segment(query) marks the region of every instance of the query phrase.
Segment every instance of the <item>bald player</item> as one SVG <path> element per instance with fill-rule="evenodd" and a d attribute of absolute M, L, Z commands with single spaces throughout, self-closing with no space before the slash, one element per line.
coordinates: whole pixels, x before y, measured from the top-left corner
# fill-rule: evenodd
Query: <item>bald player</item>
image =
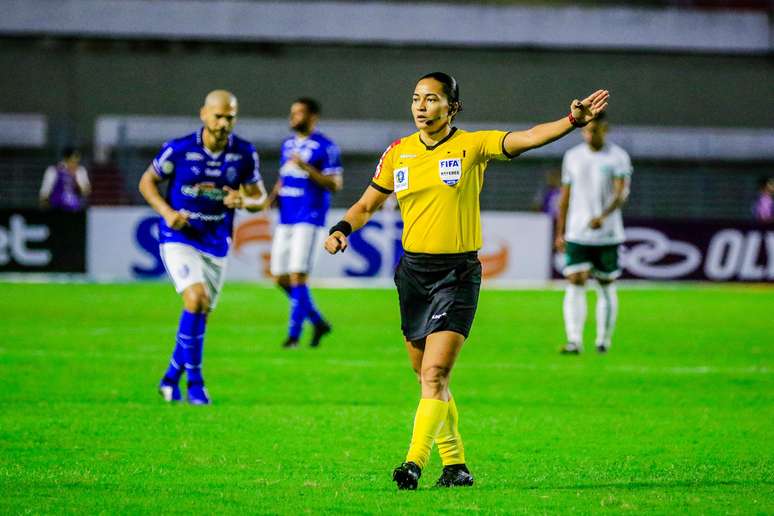
<path fill-rule="evenodd" d="M 215 90 L 208 94 L 199 113 L 203 126 L 194 133 L 165 143 L 141 178 L 139 189 L 146 201 L 162 218 L 159 224 L 160 253 L 166 269 L 178 293 L 182 295 L 183 305 L 175 346 L 168 368 L 159 385 L 159 391 L 166 402 L 182 400 L 179 383 L 184 371 L 187 375 L 187 398 L 189 403 L 199 405 L 210 404 L 210 398 L 205 388 L 202 372 L 202 354 L 207 315 L 215 306 L 224 280 L 227 254 L 230 246 L 235 209 L 259 210 L 264 207 L 267 195 L 259 170 L 259 157 L 253 145 L 232 133 L 237 118 L 238 104 L 235 96 L 226 90 Z M 159 183 L 169 181 L 165 197 L 160 194 Z"/>

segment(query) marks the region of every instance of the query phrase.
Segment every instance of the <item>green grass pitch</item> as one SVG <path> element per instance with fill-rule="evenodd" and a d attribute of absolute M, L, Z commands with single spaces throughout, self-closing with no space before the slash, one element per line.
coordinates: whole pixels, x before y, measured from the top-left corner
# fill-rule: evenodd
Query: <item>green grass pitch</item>
<path fill-rule="evenodd" d="M 213 406 L 165 405 L 154 390 L 172 349 L 180 304 L 170 285 L 162 283 L 120 285 L 0 284 L 0 513 L 392 513 L 702 513 L 772 514 L 774 505 L 774 289 L 758 287 L 621 288 L 619 326 L 610 355 L 560 356 L 556 351 L 563 342 L 561 291 L 482 291 L 477 318 L 453 375 L 452 388 L 458 402 L 468 462 L 477 480 L 474 488 L 449 490 L 431 488 L 441 469 L 436 450 L 416 492 L 397 492 L 389 475 L 405 455 L 419 392 L 402 345 L 395 290 L 315 290 L 316 300 L 335 327 L 320 349 L 281 350 L 288 304 L 277 289 L 247 284 L 227 284 L 209 324 L 205 346 L 205 373 Z M 590 294 L 586 344 L 593 343 L 594 294 Z"/>

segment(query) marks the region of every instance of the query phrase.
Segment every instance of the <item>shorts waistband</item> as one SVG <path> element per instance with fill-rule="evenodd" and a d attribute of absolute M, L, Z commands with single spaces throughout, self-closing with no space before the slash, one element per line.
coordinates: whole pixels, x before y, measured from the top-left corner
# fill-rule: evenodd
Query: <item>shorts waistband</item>
<path fill-rule="evenodd" d="M 417 266 L 424 267 L 428 266 L 432 268 L 442 267 L 453 267 L 459 264 L 471 261 L 477 261 L 478 255 L 477 251 L 458 253 L 435 254 L 431 253 L 417 253 L 405 251 L 403 259 L 408 263 Z"/>
<path fill-rule="evenodd" d="M 478 257 L 478 251 L 474 251 L 458 253 L 417 253 L 408 251 L 404 251 L 405 255 L 411 258 L 421 259 L 425 258 L 432 259 L 445 259 L 454 260 L 464 258 Z"/>

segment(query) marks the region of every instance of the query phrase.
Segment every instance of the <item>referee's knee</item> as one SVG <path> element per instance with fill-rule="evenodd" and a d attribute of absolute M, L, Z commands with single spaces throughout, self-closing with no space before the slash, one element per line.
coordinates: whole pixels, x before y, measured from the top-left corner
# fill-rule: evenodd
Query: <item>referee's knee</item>
<path fill-rule="evenodd" d="M 450 368 L 444 366 L 435 365 L 424 367 L 421 372 L 421 382 L 424 387 L 432 391 L 443 391 L 447 386 L 450 372 Z"/>

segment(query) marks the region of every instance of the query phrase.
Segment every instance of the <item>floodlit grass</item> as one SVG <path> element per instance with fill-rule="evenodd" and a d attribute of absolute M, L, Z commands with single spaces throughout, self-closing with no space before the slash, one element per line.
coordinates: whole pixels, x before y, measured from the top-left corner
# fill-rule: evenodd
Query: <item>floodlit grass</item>
<path fill-rule="evenodd" d="M 610 355 L 560 356 L 556 351 L 563 342 L 560 291 L 483 291 L 476 322 L 456 367 L 451 385 L 461 413 L 460 425 L 476 485 L 470 489 L 440 490 L 431 487 L 441 470 L 436 451 L 415 492 L 397 492 L 390 478 L 391 469 L 404 459 L 419 391 L 401 342 L 396 293 L 392 290 L 314 290 L 316 300 L 335 327 L 320 349 L 281 350 L 288 305 L 279 290 L 246 284 L 227 284 L 207 331 L 204 372 L 214 404 L 209 407 L 164 404 L 155 391 L 173 345 L 180 303 L 169 284 L 122 285 L 0 284 L 0 513 L 305 513 L 335 512 L 356 513 L 560 513 L 589 512 L 774 513 L 774 288 L 621 289 L 619 327 Z M 587 347 L 593 343 L 593 314 L 587 324 Z"/>

